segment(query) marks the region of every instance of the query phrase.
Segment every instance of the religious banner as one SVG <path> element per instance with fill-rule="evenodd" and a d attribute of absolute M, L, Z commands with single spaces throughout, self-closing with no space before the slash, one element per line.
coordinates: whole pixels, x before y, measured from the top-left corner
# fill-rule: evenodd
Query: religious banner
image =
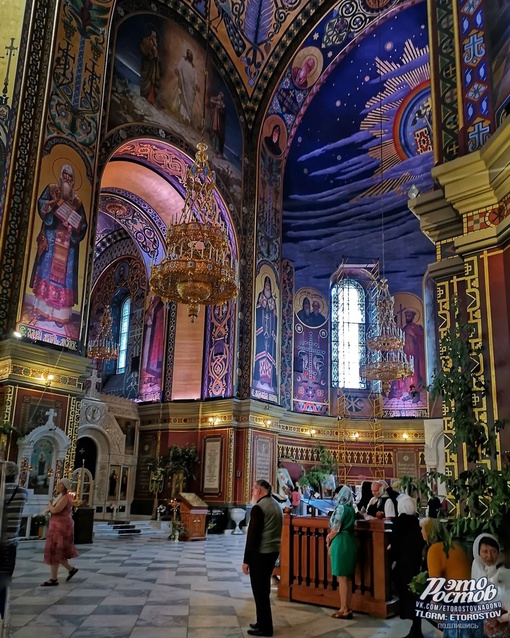
<path fill-rule="evenodd" d="M 311 288 L 300 288 L 294 298 L 294 365 L 293 388 L 293 411 L 319 414 L 327 414 L 328 410 L 329 392 L 329 332 L 328 318 L 329 310 L 327 301 L 318 291 Z"/>
<path fill-rule="evenodd" d="M 263 264 L 259 271 L 256 282 L 255 336 L 253 378 L 251 397 L 273 402 L 278 402 L 278 382 L 277 378 L 278 356 L 278 338 L 280 301 L 277 295 L 276 278 L 273 269 L 267 264 Z"/>
<path fill-rule="evenodd" d="M 160 401 L 162 392 L 162 381 L 166 324 L 166 310 L 165 305 L 159 296 L 150 296 L 147 300 L 147 305 L 144 318 L 143 357 L 140 375 L 140 385 L 139 400 L 144 401 Z"/>
<path fill-rule="evenodd" d="M 233 380 L 235 341 L 236 299 L 219 305 L 207 307 L 206 340 L 204 350 L 204 371 L 202 385 L 202 398 L 225 397 L 233 396 Z"/>
<path fill-rule="evenodd" d="M 253 461 L 252 465 L 253 471 L 253 481 L 263 479 L 271 483 L 274 470 L 273 451 L 273 438 L 254 433 L 253 440 Z"/>
<path fill-rule="evenodd" d="M 204 441 L 203 476 L 203 493 L 211 495 L 219 495 L 221 491 L 222 441 L 222 437 L 218 436 L 206 437 Z"/>
<path fill-rule="evenodd" d="M 395 318 L 397 324 L 402 330 L 404 334 L 404 352 L 408 357 L 412 357 L 414 364 L 414 371 L 412 375 L 404 379 L 393 380 L 388 396 L 383 398 L 384 417 L 427 417 L 427 383 L 425 353 L 425 340 L 423 312 L 423 302 L 417 296 L 410 293 L 398 293 L 393 296 L 395 300 L 394 306 Z"/>

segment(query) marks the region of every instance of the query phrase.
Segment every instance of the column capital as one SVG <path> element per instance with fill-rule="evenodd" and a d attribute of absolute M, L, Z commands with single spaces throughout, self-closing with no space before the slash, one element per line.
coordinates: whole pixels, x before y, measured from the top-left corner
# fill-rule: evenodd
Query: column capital
<path fill-rule="evenodd" d="M 481 149 L 438 166 L 432 169 L 432 176 L 442 187 L 446 200 L 462 215 L 489 206 L 498 204 L 510 191 L 510 119 L 503 124 Z"/>

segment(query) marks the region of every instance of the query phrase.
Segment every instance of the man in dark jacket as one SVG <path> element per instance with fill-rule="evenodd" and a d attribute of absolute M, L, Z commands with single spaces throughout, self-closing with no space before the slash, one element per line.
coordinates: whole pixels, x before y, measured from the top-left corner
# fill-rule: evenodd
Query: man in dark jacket
<path fill-rule="evenodd" d="M 249 626 L 248 635 L 257 636 L 273 636 L 273 627 L 270 600 L 271 576 L 280 551 L 283 516 L 281 508 L 271 496 L 271 486 L 266 480 L 258 480 L 252 486 L 252 500 L 255 504 L 252 509 L 242 569 L 244 574 L 249 574 L 256 607 L 257 621 Z"/>

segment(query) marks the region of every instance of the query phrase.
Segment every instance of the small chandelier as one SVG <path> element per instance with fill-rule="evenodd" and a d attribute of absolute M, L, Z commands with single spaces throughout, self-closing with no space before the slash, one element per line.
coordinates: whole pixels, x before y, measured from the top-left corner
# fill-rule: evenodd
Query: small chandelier
<path fill-rule="evenodd" d="M 198 145 L 194 164 L 187 168 L 185 182 L 186 196 L 180 219 L 168 226 L 166 237 L 166 256 L 162 261 L 151 268 L 150 281 L 151 289 L 166 303 L 172 302 L 188 304 L 188 317 L 194 322 L 198 315 L 200 305 L 218 305 L 236 297 L 238 290 L 237 276 L 233 256 L 228 254 L 230 244 L 227 230 L 221 219 L 214 199 L 215 175 L 210 168 L 207 153 L 207 146 L 202 140 Z"/>
<path fill-rule="evenodd" d="M 106 305 L 102 316 L 100 320 L 99 330 L 96 338 L 88 341 L 87 356 L 92 359 L 103 361 L 104 360 L 114 360 L 118 358 L 119 350 L 118 346 L 114 341 L 112 331 L 112 325 L 113 321 L 111 315 L 109 305 Z"/>
<path fill-rule="evenodd" d="M 393 380 L 406 378 L 412 375 L 414 371 L 414 362 L 413 357 L 409 357 L 404 353 L 405 336 L 402 330 L 396 323 L 394 313 L 394 298 L 390 295 L 386 277 L 376 281 L 372 284 L 378 288 L 375 299 L 376 313 L 376 321 L 369 328 L 367 336 L 367 362 L 361 366 L 361 376 L 371 381 L 381 381 L 383 394 L 388 395 Z"/>

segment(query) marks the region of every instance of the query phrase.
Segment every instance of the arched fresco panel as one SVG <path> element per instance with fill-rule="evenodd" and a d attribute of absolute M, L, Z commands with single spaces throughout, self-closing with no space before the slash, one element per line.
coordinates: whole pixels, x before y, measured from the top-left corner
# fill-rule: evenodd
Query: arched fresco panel
<path fill-rule="evenodd" d="M 242 133 L 235 105 L 226 84 L 210 60 L 207 69 L 207 87 L 203 84 L 206 61 L 204 50 L 190 33 L 171 20 L 151 14 L 138 13 L 128 17 L 119 25 L 117 33 L 109 117 L 109 127 L 113 128 L 129 122 L 151 122 L 177 135 L 195 146 L 202 138 L 203 118 L 203 106 L 205 98 L 205 140 L 209 147 L 209 155 L 211 164 L 239 207 L 241 199 L 242 155 Z M 207 93 L 204 99 L 204 89 Z"/>
<path fill-rule="evenodd" d="M 26 263 L 26 283 L 18 329 L 23 335 L 32 339 L 56 344 L 77 351 L 80 343 L 82 322 L 83 286 L 87 264 L 87 240 L 90 230 L 92 189 L 83 160 L 73 146 L 61 144 L 54 146 L 51 152 L 43 158 L 36 208 L 31 233 L 29 258 Z"/>
<path fill-rule="evenodd" d="M 410 293 L 396 293 L 394 297 L 395 301 L 394 307 L 396 324 L 402 329 L 404 336 L 404 352 L 409 357 L 413 357 L 414 365 L 414 373 L 409 377 L 393 381 L 388 396 L 383 398 L 383 407 L 386 416 L 397 417 L 406 417 L 427 416 L 427 406 L 428 402 L 426 360 L 425 353 L 425 328 L 424 305 L 422 299 Z"/>
<path fill-rule="evenodd" d="M 329 405 L 329 347 L 330 337 L 328 300 L 317 290 L 310 288 L 302 288 L 296 292 L 294 299 L 294 353 L 293 376 L 293 400 L 292 409 L 297 412 L 303 412 L 315 414 L 327 414 Z"/>
<path fill-rule="evenodd" d="M 281 321 L 281 306 L 275 272 L 269 263 L 262 263 L 256 278 L 255 335 L 253 348 L 254 356 L 254 363 L 252 376 L 253 381 L 251 393 L 252 397 L 272 402 L 278 402 L 278 377 L 277 372 L 279 364 L 279 332 Z"/>

